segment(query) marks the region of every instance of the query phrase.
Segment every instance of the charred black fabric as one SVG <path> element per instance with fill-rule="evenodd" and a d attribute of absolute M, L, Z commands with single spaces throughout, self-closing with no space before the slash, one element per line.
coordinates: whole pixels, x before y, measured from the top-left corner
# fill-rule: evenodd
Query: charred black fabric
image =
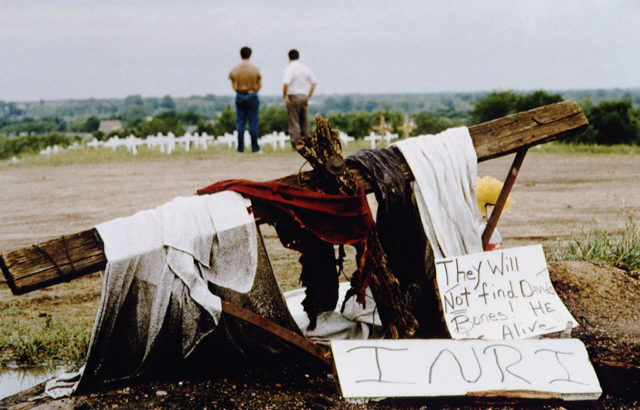
<path fill-rule="evenodd" d="M 413 191 L 410 183 L 403 174 L 401 166 L 403 160 L 402 156 L 389 149 L 361 150 L 347 158 L 347 165 L 357 167 L 373 188 L 378 204 L 376 225 L 382 245 L 389 259 L 391 269 L 401 283 L 405 291 L 407 285 L 425 277 L 427 272 L 425 260 L 425 250 L 428 245 L 413 196 Z"/>
<path fill-rule="evenodd" d="M 398 280 L 402 291 L 407 295 L 410 307 L 420 326 L 416 336 L 423 337 L 445 336 L 447 331 L 442 328 L 438 303 L 435 291 L 435 268 L 432 251 L 424 232 L 410 181 L 404 176 L 402 166 L 404 159 L 396 149 L 363 150 L 359 151 L 346 158 L 347 165 L 358 169 L 363 177 L 372 185 L 378 204 L 376 226 L 382 246 L 387 255 L 391 270 Z"/>

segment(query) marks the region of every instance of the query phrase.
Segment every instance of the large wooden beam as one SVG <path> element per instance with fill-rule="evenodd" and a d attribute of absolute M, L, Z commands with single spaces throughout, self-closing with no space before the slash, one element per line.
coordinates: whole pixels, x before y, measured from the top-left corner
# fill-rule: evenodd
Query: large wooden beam
<path fill-rule="evenodd" d="M 23 294 L 41 288 L 73 279 L 79 276 L 102 270 L 106 263 L 101 239 L 94 228 L 78 233 L 58 238 L 27 248 L 15 250 L 0 256 L 0 266 L 11 289 L 14 294 Z M 576 102 L 567 101 L 538 108 L 469 127 L 470 134 L 478 157 L 479 162 L 510 154 L 522 148 L 533 146 L 580 133 L 589 123 Z M 277 181 L 318 190 L 310 171 L 278 179 Z M 367 190 L 372 187 L 354 170 L 359 183 Z M 403 170 L 407 178 L 414 179 L 408 166 Z"/>
<path fill-rule="evenodd" d="M 567 101 L 537 108 L 469 127 L 470 134 L 479 162 L 485 161 L 514 153 L 522 149 L 579 134 L 587 128 L 588 121 L 578 104 L 573 101 Z M 312 189 L 314 188 L 312 172 L 305 172 L 289 176 L 276 180 L 285 183 L 298 185 Z M 367 190 L 371 189 L 369 183 L 363 178 L 359 176 L 359 183 Z M 408 179 L 412 180 L 413 176 L 407 165 L 403 171 Z"/>
<path fill-rule="evenodd" d="M 588 121 L 575 101 L 567 101 L 545 106 L 469 127 L 469 131 L 478 157 L 478 162 L 484 161 L 513 153 L 519 150 L 581 133 L 588 126 Z"/>
<path fill-rule="evenodd" d="M 82 232 L 56 238 L 30 247 L 19 249 L 0 256 L 0 265 L 9 286 L 13 293 L 17 295 L 26 293 L 52 285 L 69 281 L 81 276 L 102 270 L 106 265 L 103 243 L 97 230 L 93 228 Z"/>

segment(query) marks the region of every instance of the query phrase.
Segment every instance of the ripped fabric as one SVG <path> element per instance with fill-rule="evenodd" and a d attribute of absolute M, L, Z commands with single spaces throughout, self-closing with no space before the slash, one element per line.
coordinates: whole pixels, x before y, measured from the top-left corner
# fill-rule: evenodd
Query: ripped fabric
<path fill-rule="evenodd" d="M 235 179 L 218 182 L 197 191 L 198 195 L 210 194 L 226 190 L 235 191 L 251 199 L 255 216 L 274 226 L 283 245 L 301 253 L 300 262 L 302 266 L 300 281 L 307 288 L 303 306 L 310 319 L 309 329 L 314 330 L 318 313 L 335 309 L 338 296 L 338 270 L 333 245 L 353 245 L 358 253 L 357 261 L 359 272 L 364 265 L 367 237 L 374 224 L 370 210 L 364 194 L 349 196 L 325 194 L 276 182 L 259 182 Z"/>

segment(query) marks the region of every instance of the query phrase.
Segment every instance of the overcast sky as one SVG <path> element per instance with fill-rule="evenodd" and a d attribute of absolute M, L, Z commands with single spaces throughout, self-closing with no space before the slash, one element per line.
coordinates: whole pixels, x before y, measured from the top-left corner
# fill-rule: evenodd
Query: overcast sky
<path fill-rule="evenodd" d="M 185 0 L 179 1 L 103 0 L 71 1 L 37 0 L 0 0 L 0 100 L 11 101 L 76 98 L 121 98 L 138 93 L 145 97 L 232 94 L 227 72 L 239 61 L 239 48 L 247 44 L 255 50 L 251 60 L 262 70 L 264 94 L 278 95 L 289 48 L 299 48 L 302 61 L 311 67 L 318 81 L 317 93 L 378 93 L 558 89 L 583 88 L 640 87 L 640 0 L 503 0 L 303 1 Z"/>

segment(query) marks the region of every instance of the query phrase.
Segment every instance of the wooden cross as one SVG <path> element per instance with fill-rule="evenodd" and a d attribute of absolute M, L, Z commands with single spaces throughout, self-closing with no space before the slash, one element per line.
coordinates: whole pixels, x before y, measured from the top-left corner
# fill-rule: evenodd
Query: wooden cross
<path fill-rule="evenodd" d="M 397 127 L 396 128 L 397 131 L 402 131 L 403 135 L 405 139 L 409 137 L 411 132 L 415 129 L 417 128 L 417 126 L 413 121 L 409 121 L 409 119 L 408 115 L 404 115 L 404 121 L 402 125 Z"/>
<path fill-rule="evenodd" d="M 372 127 L 373 130 L 378 131 L 379 135 L 383 136 L 386 135 L 387 131 L 392 131 L 393 127 L 392 126 L 385 123 L 385 118 L 383 114 L 380 118 L 380 122 L 379 125 L 375 126 Z"/>
<path fill-rule="evenodd" d="M 500 217 L 501 209 L 509 194 L 528 148 L 543 143 L 581 133 L 589 124 L 578 104 L 571 100 L 538 108 L 469 127 L 469 131 L 479 162 L 518 152 L 483 235 L 483 244 L 487 243 Z M 107 262 L 102 241 L 97 230 L 93 228 L 85 231 L 56 238 L 40 244 L 0 255 L 0 267 L 13 294 L 22 294 L 104 269 Z M 320 191 L 325 183 L 314 170 L 297 173 L 275 181 Z M 395 332 L 398 337 L 411 336 L 410 322 L 383 319 L 391 331 L 391 336 Z M 330 139 L 326 136 L 332 133 L 327 123 L 326 127 L 318 127 L 312 141 L 312 146 L 325 147 L 336 138 Z M 365 192 L 372 192 L 372 187 L 356 168 L 347 167 L 345 174 L 351 174 Z M 388 312 L 390 319 L 398 311 L 384 308 L 386 303 L 395 303 L 385 289 L 381 289 L 382 302 L 377 304 L 380 311 Z M 407 164 L 402 164 L 402 172 L 408 180 L 413 180 L 413 175 Z M 342 153 L 339 145 L 333 144 L 327 154 Z M 315 164 L 325 166 L 332 157 L 325 154 L 327 161 Z M 381 279 L 375 286 L 381 286 L 388 283 Z M 384 277 L 376 275 L 377 280 Z M 385 122 L 382 116 L 381 125 Z"/>

